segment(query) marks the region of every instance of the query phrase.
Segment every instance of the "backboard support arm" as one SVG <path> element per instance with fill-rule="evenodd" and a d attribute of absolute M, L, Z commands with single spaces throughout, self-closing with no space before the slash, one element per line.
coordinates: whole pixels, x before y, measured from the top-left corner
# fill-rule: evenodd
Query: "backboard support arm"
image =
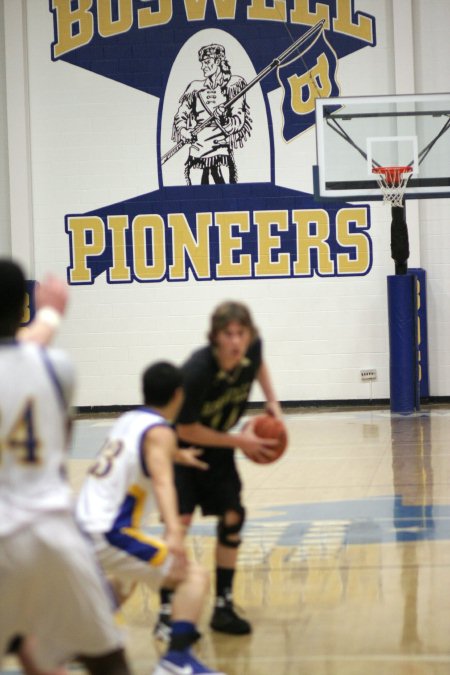
<path fill-rule="evenodd" d="M 435 144 L 450 128 L 450 113 L 447 114 L 448 118 L 444 125 L 438 134 L 420 151 L 418 156 L 419 158 L 419 164 L 421 164 Z"/>

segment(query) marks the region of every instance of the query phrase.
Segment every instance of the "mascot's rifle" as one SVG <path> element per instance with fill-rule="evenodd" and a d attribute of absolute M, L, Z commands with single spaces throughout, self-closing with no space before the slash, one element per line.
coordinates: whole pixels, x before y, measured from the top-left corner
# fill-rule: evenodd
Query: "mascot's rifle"
<path fill-rule="evenodd" d="M 235 102 L 244 95 L 258 82 L 268 75 L 273 69 L 277 67 L 290 55 L 312 36 L 318 34 L 322 31 L 325 21 L 323 19 L 313 26 L 303 35 L 267 66 L 250 82 L 240 91 L 236 95 L 220 107 L 225 110 L 232 107 Z M 168 161 L 172 157 L 186 144 L 186 140 L 181 140 L 161 157 L 161 165 Z M 211 123 L 215 119 L 215 115 L 211 114 L 208 118 L 198 125 L 192 131 L 193 138 L 203 129 Z"/>

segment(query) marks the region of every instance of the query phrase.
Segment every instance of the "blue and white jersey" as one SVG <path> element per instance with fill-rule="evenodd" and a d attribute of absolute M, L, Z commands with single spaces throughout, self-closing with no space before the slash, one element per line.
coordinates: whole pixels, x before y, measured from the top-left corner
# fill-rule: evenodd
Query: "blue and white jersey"
<path fill-rule="evenodd" d="M 168 426 L 168 422 L 160 415 L 148 408 L 142 408 L 123 414 L 114 424 L 103 447 L 82 486 L 77 503 L 77 518 L 83 530 L 89 533 L 102 533 L 106 535 L 110 532 L 136 533 L 144 517 L 149 514 L 154 506 L 151 478 L 147 470 L 143 456 L 144 441 L 146 434 L 151 428 L 161 425 Z"/>
<path fill-rule="evenodd" d="M 74 370 L 71 362 L 63 351 L 52 349 L 46 349 L 34 344 L 2 340 L 0 344 L 0 537 L 8 535 L 40 518 L 44 512 L 70 510 L 73 505 L 72 492 L 66 476 L 68 433 L 68 407 L 72 396 L 74 381 Z"/>

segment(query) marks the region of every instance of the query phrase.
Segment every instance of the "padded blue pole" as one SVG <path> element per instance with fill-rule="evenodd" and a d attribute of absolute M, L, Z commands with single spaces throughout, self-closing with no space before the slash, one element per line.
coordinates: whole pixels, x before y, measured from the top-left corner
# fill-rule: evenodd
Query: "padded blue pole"
<path fill-rule="evenodd" d="M 417 330 L 416 293 L 416 279 L 414 275 L 405 274 L 403 275 L 387 276 L 388 290 L 389 341 L 390 349 L 390 403 L 391 411 L 396 413 L 409 414 L 420 407 L 418 375 L 416 330 Z"/>

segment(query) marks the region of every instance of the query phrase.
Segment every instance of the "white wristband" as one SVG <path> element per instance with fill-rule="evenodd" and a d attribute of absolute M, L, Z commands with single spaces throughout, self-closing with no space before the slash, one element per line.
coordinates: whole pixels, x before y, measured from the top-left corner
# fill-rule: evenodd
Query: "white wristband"
<path fill-rule="evenodd" d="M 52 328 L 56 329 L 60 326 L 61 322 L 61 314 L 57 310 L 50 306 L 46 306 L 39 309 L 36 314 L 36 320 L 37 320 L 46 324 Z"/>

